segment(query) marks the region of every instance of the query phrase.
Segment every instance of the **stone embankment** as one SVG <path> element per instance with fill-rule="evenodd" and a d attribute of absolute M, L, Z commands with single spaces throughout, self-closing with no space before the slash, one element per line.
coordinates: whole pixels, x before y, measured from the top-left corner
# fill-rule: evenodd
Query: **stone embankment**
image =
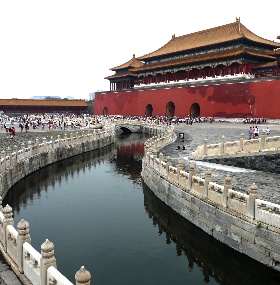
<path fill-rule="evenodd" d="M 213 182 L 212 171 L 206 171 L 202 177 L 196 173 L 196 167 L 190 162 L 188 171 L 184 170 L 183 153 L 176 148 L 172 149 L 172 153 L 178 152 L 177 165 L 173 165 L 173 161 L 171 157 L 164 158 L 163 154 L 157 154 L 158 149 L 162 149 L 163 145 L 159 143 L 159 138 L 154 138 L 147 141 L 145 148 L 145 155 L 143 159 L 142 176 L 144 181 L 155 194 L 160 199 L 182 216 L 213 237 L 232 248 L 274 269 L 280 271 L 280 257 L 279 253 L 280 243 L 280 205 L 261 199 L 258 187 L 254 183 L 250 185 L 249 193 L 233 190 L 232 183 L 232 178 L 228 176 L 224 178 L 224 183 L 219 183 Z M 176 143 L 187 147 L 186 141 L 176 140 Z M 204 129 L 198 128 L 205 131 L 200 135 L 204 137 L 208 131 L 205 124 Z M 191 152 L 187 152 L 184 157 L 190 156 Z M 235 132 L 232 127 L 231 132 Z"/>
<path fill-rule="evenodd" d="M 2 226 L 0 230 L 0 249 L 3 255 L 13 270 L 20 279 L 22 283 L 32 285 L 45 285 L 49 284 L 66 285 L 73 285 L 70 281 L 57 270 L 56 261 L 54 254 L 54 245 L 51 241 L 47 240 L 42 244 L 40 254 L 31 244 L 31 238 L 29 234 L 29 224 L 26 220 L 21 220 L 15 229 L 14 225 L 12 208 L 8 205 L 2 208 L 2 199 L 13 185 L 26 176 L 46 166 L 79 154 L 109 146 L 115 142 L 115 125 L 111 123 L 105 122 L 102 128 L 92 131 L 64 132 L 60 131 L 48 132 L 28 132 L 19 133 L 11 140 L 7 134 L 1 134 L 0 170 L 0 222 Z M 165 133 L 171 129 L 167 126 L 134 122 L 141 131 L 153 135 L 158 135 L 163 138 Z M 75 279 L 77 285 L 85 284 L 90 285 L 91 274 L 82 266 L 80 270 L 76 272 Z M 127 122 L 128 127 L 134 124 L 131 122 Z M 125 122 L 122 122 L 125 128 Z"/>
<path fill-rule="evenodd" d="M 105 147 L 115 142 L 115 130 L 114 125 L 105 125 L 102 129 L 93 131 L 69 133 L 62 135 L 56 132 L 57 138 L 47 137 L 36 138 L 35 142 L 29 141 L 24 143 L 24 137 L 32 138 L 30 133 L 21 136 L 17 135 L 17 139 L 2 138 L 1 143 L 4 147 L 0 153 L 0 193 L 1 197 L 0 204 L 0 222 L 2 226 L 0 232 L 0 250 L 10 266 L 24 284 L 42 285 L 51 284 L 69 285 L 73 284 L 56 269 L 56 260 L 54 256 L 54 247 L 53 243 L 47 240 L 42 244 L 40 253 L 32 247 L 29 232 L 29 225 L 27 221 L 21 220 L 18 224 L 16 229 L 14 226 L 12 209 L 8 204 L 2 209 L 2 199 L 13 185 L 26 176 L 46 166 L 64 159 L 86 152 Z M 75 274 L 76 284 L 90 284 L 90 273 L 83 267 Z"/>

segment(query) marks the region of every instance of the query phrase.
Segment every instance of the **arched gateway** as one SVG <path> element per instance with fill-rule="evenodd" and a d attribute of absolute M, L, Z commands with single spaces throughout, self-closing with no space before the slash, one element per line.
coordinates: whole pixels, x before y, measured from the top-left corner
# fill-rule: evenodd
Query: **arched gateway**
<path fill-rule="evenodd" d="M 109 108 L 105 107 L 103 109 L 103 115 L 108 115 L 108 109 Z"/>
<path fill-rule="evenodd" d="M 151 104 L 148 104 L 146 107 L 145 115 L 148 116 L 152 116 L 153 108 Z"/>
<path fill-rule="evenodd" d="M 171 101 L 167 103 L 166 108 L 166 116 L 170 117 L 174 117 L 175 111 L 175 106 L 173 102 Z"/>
<path fill-rule="evenodd" d="M 200 105 L 198 103 L 194 103 L 191 105 L 190 112 L 190 117 L 192 118 L 196 117 L 200 117 Z"/>

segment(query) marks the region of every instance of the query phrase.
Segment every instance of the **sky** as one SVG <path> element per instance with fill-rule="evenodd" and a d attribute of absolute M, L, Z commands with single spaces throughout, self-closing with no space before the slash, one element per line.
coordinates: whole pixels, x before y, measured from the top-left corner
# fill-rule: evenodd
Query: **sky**
<path fill-rule="evenodd" d="M 109 70 L 126 62 L 132 58 L 134 53 L 138 57 L 157 50 L 171 39 L 173 34 L 179 36 L 231 23 L 236 21 L 236 17 L 240 17 L 241 23 L 254 33 L 263 38 L 280 42 L 276 39 L 280 34 L 278 5 L 278 0 L 272 0 L 263 5 L 259 5 L 258 1 L 245 0 L 225 1 L 217 1 L 201 0 L 197 1 L 177 0 L 170 1 L 148 0 L 135 1 L 131 0 L 24 0 L 0 0 L 0 99 L 28 99 L 34 96 L 59 96 L 64 99 L 69 96 L 78 99 L 89 99 L 89 93 L 102 90 L 107 92 L 110 88 L 109 81 L 104 78 L 115 73 Z"/>

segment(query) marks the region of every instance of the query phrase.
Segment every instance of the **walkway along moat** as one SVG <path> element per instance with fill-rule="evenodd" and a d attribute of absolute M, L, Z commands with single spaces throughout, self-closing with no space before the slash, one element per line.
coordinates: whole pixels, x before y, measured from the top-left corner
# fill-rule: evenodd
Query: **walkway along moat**
<path fill-rule="evenodd" d="M 183 252 L 186 252 L 187 249 L 185 248 L 184 250 L 184 246 L 187 247 L 187 244 L 180 242 L 181 241 L 176 238 L 174 237 L 178 234 L 171 231 L 171 225 L 170 223 L 170 227 L 166 229 L 166 221 L 165 223 L 163 218 L 161 225 L 159 227 L 159 233 L 162 235 L 163 232 L 167 231 L 166 235 L 167 243 L 171 244 L 170 243 L 170 241 L 172 241 L 176 242 L 177 245 L 176 246 L 178 250 L 178 254 L 180 253 L 183 248 Z M 211 267 L 210 268 L 205 265 L 206 263 L 213 263 L 213 259 L 211 262 L 211 260 L 205 261 L 207 260 L 200 261 L 204 264 L 203 266 L 204 274 L 204 275 L 206 279 L 209 278 L 213 281 L 210 282 L 214 282 L 212 278 L 211 279 L 211 275 L 213 276 L 213 272 L 211 273 L 211 270 L 213 271 L 216 272 L 221 271 L 218 267 L 216 268 L 210 269 Z M 199 260 L 197 260 L 197 256 L 199 256 L 199 254 L 197 253 L 195 253 L 194 258 L 192 261 L 193 255 L 194 254 L 191 254 L 187 255 L 189 259 L 190 265 L 192 268 L 193 260 L 195 260 L 194 264 L 199 264 Z M 70 207 L 74 210 L 73 211 L 75 212 L 72 212 L 77 214 L 78 209 L 81 209 L 80 205 L 81 205 L 85 204 L 82 201 L 82 204 L 75 204 L 74 202 L 72 206 L 70 203 Z M 57 211 L 57 215 L 55 215 L 55 217 L 59 217 L 59 213 L 62 212 L 56 209 L 59 209 L 58 205 L 54 204 L 56 205 L 53 205 L 52 215 L 50 216 L 53 216 Z M 154 215 L 153 219 L 156 226 L 158 218 L 160 217 L 157 216 L 156 209 L 154 213 L 155 214 L 151 214 L 152 209 L 149 207 L 150 214 L 153 215 Z M 118 271 L 116 271 L 114 277 L 115 275 L 115 279 L 113 276 L 111 282 L 107 283 L 108 284 L 119 284 L 117 283 L 119 282 L 115 283 L 112 281 L 117 281 L 118 277 Z M 77 189 L 79 189 L 79 185 L 75 190 L 71 188 L 69 184 L 68 186 L 69 190 L 69 194 L 75 195 L 75 191 L 77 194 Z M 126 160 L 127 168 L 129 168 L 129 159 L 124 155 L 123 154 L 123 159 Z M 131 246 L 129 242 L 124 244 L 123 243 L 124 248 L 129 249 L 131 248 Z M 161 254 L 157 255 L 157 260 L 151 263 L 150 261 L 148 266 L 151 267 L 151 264 L 157 263 L 160 255 Z M 62 254 L 63 256 L 63 253 L 61 253 L 60 254 L 59 249 L 60 246 L 56 247 L 55 248 L 56 256 L 58 252 L 59 252 L 59 256 Z M 132 227 L 132 231 L 128 231 L 130 232 L 130 235 L 135 232 L 135 226 L 131 225 Z M 157 279 L 155 275 L 155 278 L 154 282 L 147 283 L 151 284 L 155 284 L 156 280 L 159 280 L 158 279 L 158 275 L 157 277 Z M 98 282 L 98 284 L 102 284 L 106 284 L 106 281 L 107 277 L 104 277 L 105 281 L 105 283 L 103 282 Z M 274 270 L 271 274 L 271 276 L 274 276 L 274 281 L 276 277 Z M 100 232 L 95 232 L 94 236 L 96 236 L 96 237 L 100 235 Z M 95 186 L 99 189 L 100 185 L 102 190 L 102 185 L 101 185 L 94 183 L 97 184 L 93 186 Z M 215 278 L 217 278 L 217 280 L 221 279 L 221 277 L 218 277 L 217 274 L 214 274 Z M 137 176 L 133 170 L 131 173 L 131 176 Z M 82 228 L 78 231 L 78 232 L 82 233 L 83 236 L 84 234 Z M 169 263 L 169 268 L 168 267 L 162 271 L 167 271 L 169 270 L 167 269 L 171 269 Z M 118 221 L 114 223 L 117 223 L 120 228 L 122 226 L 120 225 L 119 224 L 120 220 L 116 220 Z M 73 225 L 75 225 L 75 219 L 72 218 L 71 220 L 73 220 Z M 103 238 L 103 244 L 108 238 L 107 236 L 104 240 Z M 144 197 L 146 201 L 147 200 L 147 196 L 146 193 Z M 72 230 L 71 223 L 69 228 L 68 226 L 69 232 L 71 228 Z M 84 195 L 81 195 L 81 189 L 80 188 L 79 193 L 82 197 Z M 85 250 L 87 250 L 89 249 L 85 244 Z M 109 271 L 113 270 L 113 269 L 109 267 L 109 268 L 107 267 Z M 91 270 L 91 271 L 93 274 L 94 275 L 95 270 Z M 141 157 L 138 152 L 137 158 Z M 73 173 L 75 172 L 71 171 L 72 174 L 70 175 L 72 176 L 75 174 Z M 48 228 L 47 227 L 45 231 L 46 233 L 48 232 Z M 139 254 L 144 250 L 140 250 L 142 251 L 139 251 L 138 256 L 140 256 Z M 33 204 L 32 200 L 30 201 L 31 203 L 30 207 Z M 85 220 L 83 224 L 88 224 Z M 49 228 L 50 227 L 51 228 L 54 226 L 50 224 Z M 112 161 L 115 161 L 114 155 Z M 124 187 L 119 185 L 120 189 Z M 83 261 L 82 261 L 78 264 L 83 264 Z M 84 167 L 82 172 L 86 172 L 85 171 Z M 32 229 L 32 224 L 34 224 L 34 222 L 31 223 L 31 227 Z M 97 256 L 94 253 L 93 251 L 93 256 Z M 35 193 L 35 201 L 36 199 L 37 193 L 36 195 Z M 47 213 L 43 213 L 46 214 L 46 218 L 48 216 Z M 76 238 L 75 239 L 74 237 L 73 242 L 75 242 Z M 107 265 L 108 267 L 108 263 L 105 261 L 104 261 Z M 137 284 L 135 283 L 131 283 L 131 282 L 128 284 Z M 126 195 L 121 198 L 124 198 L 128 195 Z M 95 215 L 90 218 L 92 218 L 98 215 Z M 106 267 L 105 263 L 103 267 L 105 267 L 106 269 Z M 229 274 L 226 276 L 228 277 L 231 275 Z M 146 203 L 146 210 L 147 208 L 148 207 Z M 157 275 L 156 272 L 154 272 L 155 274 L 156 276 Z M 129 277 L 125 278 L 129 280 Z M 115 241 L 117 238 L 118 237 L 115 237 Z M 81 249 L 83 248 L 80 244 Z M 123 257 L 124 261 L 126 258 Z M 172 261 L 174 266 L 174 263 L 172 260 L 171 265 L 172 263 Z M 57 172 L 58 170 L 60 168 L 57 168 Z M 81 173 L 81 168 L 79 172 Z M 70 234 L 69 237 L 70 241 L 71 240 L 70 238 Z M 132 272 L 135 274 L 136 274 L 134 271 Z M 173 282 L 172 284 L 177 284 Z M 119 169 L 119 166 L 116 168 Z M 108 209 L 106 212 L 103 213 L 107 213 Z M 63 180 L 62 178 L 62 182 L 63 184 Z M 71 256 L 70 252 L 69 255 L 70 256 Z M 142 271 L 140 270 L 142 273 L 143 271 L 142 269 Z M 269 281 L 269 277 L 267 280 Z M 257 284 L 259 283 L 255 283 L 253 284 Z M 110 197 L 109 195 L 107 198 L 107 200 L 109 196 Z M 139 227 L 139 223 L 138 226 L 136 227 Z M 244 262 L 243 265 L 241 266 L 244 266 Z M 97 163 L 100 164 L 100 162 Z M 137 233 L 139 233 L 138 230 Z M 140 247 L 140 248 L 144 249 L 141 247 Z M 115 263 L 118 264 L 118 263 L 119 262 Z M 163 264 L 162 261 L 161 264 Z M 85 267 L 88 268 L 88 266 Z M 60 218 L 58 221 L 59 222 Z M 89 223 L 90 225 L 90 220 Z M 55 244 L 56 246 L 56 241 Z M 139 248 L 139 243 L 138 246 Z M 98 251 L 97 254 L 98 256 Z M 97 181 L 96 179 L 95 181 Z M 116 191 L 115 193 L 117 193 Z M 48 194 L 47 196 L 49 196 Z M 86 197 L 88 197 L 87 195 Z M 121 224 L 123 224 L 122 222 Z M 48 235 L 47 237 L 49 237 Z M 51 238 L 50 240 L 52 240 Z M 126 240 L 125 238 L 124 240 Z M 201 266 L 200 264 L 199 266 Z M 59 265 L 58 267 L 60 267 Z M 118 267 L 117 265 L 116 267 Z M 163 269 L 162 267 L 161 269 Z M 140 274 L 139 272 L 138 274 Z M 221 276 L 223 276 L 222 274 Z M 270 276 L 269 274 L 268 276 Z M 255 277 L 254 279 L 256 279 Z M 163 284 L 162 282 L 161 284 Z M 166 284 L 168 284 L 167 282 Z M 240 284 L 242 284 L 241 282 Z M 269 284 L 268 282 L 267 284 Z M 125 148 L 125 145 L 124 146 Z M 39 192 L 38 193 L 39 195 Z M 99 201 L 100 203 L 100 200 Z M 110 204 L 111 206 L 111 203 Z M 77 232 L 77 229 L 76 231 Z M 137 241 L 136 242 L 137 244 Z M 190 251 L 190 248 L 189 249 Z M 93 258 L 94 260 L 94 257 Z M 144 271 L 145 273 L 145 270 Z M 173 273 L 173 270 L 172 271 Z M 243 273 L 244 275 L 244 272 Z M 170 282 L 169 283 L 170 285 Z"/>

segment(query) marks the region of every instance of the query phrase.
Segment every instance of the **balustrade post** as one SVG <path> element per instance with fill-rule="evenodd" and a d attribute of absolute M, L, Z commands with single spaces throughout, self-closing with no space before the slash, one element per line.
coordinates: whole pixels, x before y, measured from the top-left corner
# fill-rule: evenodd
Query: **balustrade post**
<path fill-rule="evenodd" d="M 77 285 L 90 285 L 91 277 L 91 276 L 90 272 L 86 270 L 84 266 L 82 266 L 80 270 L 76 272 L 75 276 L 76 284 Z"/>
<path fill-rule="evenodd" d="M 10 157 L 9 158 L 9 163 L 10 164 L 6 165 L 6 167 L 10 167 L 11 165 L 11 157 L 12 151 L 10 147 L 8 147 L 6 151 L 6 156 Z M 6 161 L 5 162 L 6 164 Z"/>
<path fill-rule="evenodd" d="M 259 191 L 257 185 L 254 183 L 253 183 L 250 188 L 250 192 L 248 201 L 247 216 L 250 218 L 255 219 L 255 200 L 259 198 Z"/>
<path fill-rule="evenodd" d="M 157 158 L 157 153 L 156 149 L 154 149 L 152 150 L 153 160 L 153 165 L 152 166 L 154 170 L 155 168 L 155 158 Z"/>
<path fill-rule="evenodd" d="M 169 155 L 167 158 L 166 167 L 166 174 L 167 180 L 169 177 L 169 167 L 172 166 L 172 159 Z"/>
<path fill-rule="evenodd" d="M 190 165 L 189 174 L 189 190 L 193 189 L 192 188 L 192 178 L 195 174 L 195 165 L 193 164 Z"/>
<path fill-rule="evenodd" d="M 6 154 L 5 150 L 2 150 L 1 153 L 1 159 L 5 159 L 6 158 Z"/>
<path fill-rule="evenodd" d="M 8 225 L 10 225 L 14 226 L 14 224 L 12 208 L 7 204 L 4 208 L 3 211 L 4 218 L 3 221 L 3 243 L 5 252 L 7 252 L 7 236 L 6 229 Z"/>
<path fill-rule="evenodd" d="M 21 146 L 21 148 L 23 152 L 23 158 L 27 157 L 26 156 L 25 151 L 25 145 L 22 141 Z"/>
<path fill-rule="evenodd" d="M 43 138 L 42 141 L 43 139 L 44 152 L 48 151 L 47 150 L 46 138 L 44 136 Z"/>
<path fill-rule="evenodd" d="M 30 142 L 29 140 L 27 144 L 28 144 L 29 153 L 29 157 L 33 155 L 32 144 L 31 140 Z"/>
<path fill-rule="evenodd" d="M 241 133 L 240 137 L 239 146 L 239 152 L 242 152 L 244 148 L 244 133 Z"/>
<path fill-rule="evenodd" d="M 220 155 L 223 155 L 224 154 L 225 142 L 225 137 L 223 136 L 221 137 L 220 148 Z"/>
<path fill-rule="evenodd" d="M 0 211 L 3 212 L 3 207 L 2 203 L 3 199 L 1 195 L 0 198 Z"/>
<path fill-rule="evenodd" d="M 224 188 L 222 196 L 222 201 L 223 207 L 227 208 L 228 206 L 228 190 L 231 189 L 232 189 L 232 181 L 231 177 L 227 176 L 225 179 L 224 186 Z"/>
<path fill-rule="evenodd" d="M 207 155 L 208 149 L 208 141 L 206 137 L 204 140 L 204 155 Z"/>
<path fill-rule="evenodd" d="M 207 200 L 208 198 L 208 191 L 209 183 L 212 179 L 212 172 L 211 170 L 207 170 L 206 172 L 205 179 L 205 183 L 204 187 L 205 185 L 204 192 L 204 196 Z"/>
<path fill-rule="evenodd" d="M 57 136 L 58 144 L 58 148 L 62 147 L 61 146 L 61 136 L 59 135 Z"/>
<path fill-rule="evenodd" d="M 54 256 L 54 244 L 47 239 L 46 240 L 41 246 L 41 254 L 42 256 L 40 260 L 40 277 L 41 281 L 40 285 L 47 285 L 47 269 L 52 266 L 57 269 L 56 260 Z"/>
<path fill-rule="evenodd" d="M 184 165 L 182 160 L 180 160 L 178 161 L 177 170 L 177 183 L 180 184 L 179 181 L 180 183 L 180 171 L 184 169 Z"/>
<path fill-rule="evenodd" d="M 18 267 L 20 273 L 23 273 L 23 258 L 24 260 L 23 251 L 23 244 L 26 242 L 30 243 L 31 241 L 30 235 L 29 232 L 29 223 L 26 221 L 22 219 L 17 225 L 18 231 L 17 245 Z"/>
<path fill-rule="evenodd" d="M 265 149 L 266 145 L 266 131 L 263 129 L 262 131 L 260 141 L 261 139 L 260 144 L 260 150 L 261 150 Z"/>

